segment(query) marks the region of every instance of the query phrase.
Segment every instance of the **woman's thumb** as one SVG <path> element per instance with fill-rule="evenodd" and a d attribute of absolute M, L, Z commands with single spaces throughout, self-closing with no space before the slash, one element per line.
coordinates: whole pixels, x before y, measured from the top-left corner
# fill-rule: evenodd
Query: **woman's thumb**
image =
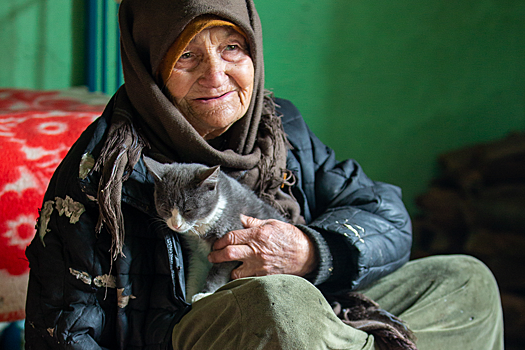
<path fill-rule="evenodd" d="M 263 221 L 253 217 L 247 216 L 243 214 L 240 214 L 241 223 L 242 223 L 245 228 L 250 228 L 260 226 L 263 224 Z"/>

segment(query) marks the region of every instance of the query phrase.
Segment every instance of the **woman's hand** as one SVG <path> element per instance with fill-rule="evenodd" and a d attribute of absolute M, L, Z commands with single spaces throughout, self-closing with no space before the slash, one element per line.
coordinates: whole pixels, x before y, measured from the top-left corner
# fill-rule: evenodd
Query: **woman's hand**
<path fill-rule="evenodd" d="M 231 278 L 235 279 L 244 277 L 261 276 L 276 274 L 289 274 L 303 276 L 314 270 L 317 264 L 315 249 L 311 241 L 303 232 L 293 225 L 277 220 L 263 220 L 241 215 L 241 220 L 245 229 L 230 232 L 215 242 L 213 251 L 208 255 L 209 262 L 218 263 L 229 261 L 241 261 L 242 265 L 232 271 Z"/>

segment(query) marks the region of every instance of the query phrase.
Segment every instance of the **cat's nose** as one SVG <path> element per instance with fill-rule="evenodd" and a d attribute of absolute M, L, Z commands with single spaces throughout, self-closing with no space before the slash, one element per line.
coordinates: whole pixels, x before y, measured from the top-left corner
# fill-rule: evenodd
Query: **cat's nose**
<path fill-rule="evenodd" d="M 179 231 L 181 229 L 182 225 L 183 224 L 176 220 L 175 221 L 172 217 L 170 220 L 170 222 L 171 228 L 176 231 Z"/>

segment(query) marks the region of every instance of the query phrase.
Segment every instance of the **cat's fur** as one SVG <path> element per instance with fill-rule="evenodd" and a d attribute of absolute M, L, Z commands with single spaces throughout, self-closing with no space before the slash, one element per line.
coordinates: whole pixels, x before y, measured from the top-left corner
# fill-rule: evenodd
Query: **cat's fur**
<path fill-rule="evenodd" d="M 240 214 L 258 218 L 263 220 L 272 218 L 285 221 L 282 215 L 274 208 L 264 202 L 255 195 L 253 191 L 238 182 L 221 171 L 219 166 L 210 168 L 200 164 L 183 164 L 179 163 L 163 164 L 145 156 L 144 160 L 155 181 L 155 204 L 158 215 L 165 221 L 169 228 L 181 234 L 189 250 L 189 265 L 186 278 L 186 300 L 193 302 L 212 293 L 230 280 L 231 271 L 238 266 L 239 262 L 229 262 L 212 265 L 207 258 L 212 249 L 213 243 L 228 232 L 244 228 L 240 220 Z"/>

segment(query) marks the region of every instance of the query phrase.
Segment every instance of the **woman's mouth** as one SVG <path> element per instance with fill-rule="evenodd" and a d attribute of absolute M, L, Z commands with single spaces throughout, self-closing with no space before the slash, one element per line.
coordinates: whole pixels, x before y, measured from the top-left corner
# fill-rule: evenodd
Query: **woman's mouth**
<path fill-rule="evenodd" d="M 215 101 L 220 100 L 230 95 L 234 91 L 230 91 L 223 94 L 217 96 L 213 96 L 196 98 L 195 100 L 205 102 L 211 102 Z"/>

